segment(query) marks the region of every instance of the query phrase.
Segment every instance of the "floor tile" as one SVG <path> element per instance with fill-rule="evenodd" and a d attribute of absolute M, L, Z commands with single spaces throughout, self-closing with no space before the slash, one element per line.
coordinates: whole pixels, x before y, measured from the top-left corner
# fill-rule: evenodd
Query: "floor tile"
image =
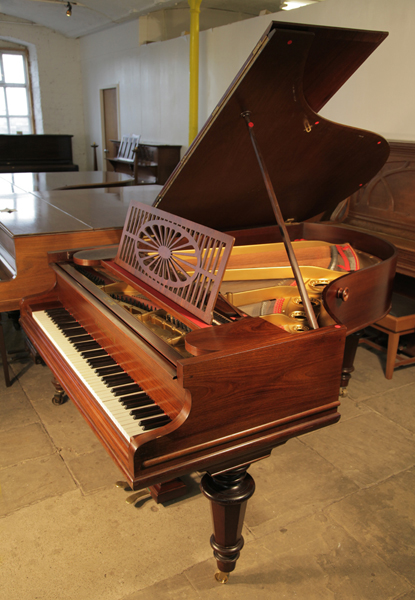
<path fill-rule="evenodd" d="M 372 412 L 339 423 L 334 426 L 320 430 L 304 438 L 304 442 L 311 447 L 342 472 L 344 476 L 352 480 L 361 488 L 383 480 L 415 464 L 415 439 L 414 435 L 379 414 Z"/>
<path fill-rule="evenodd" d="M 387 418 L 415 434 L 415 382 L 391 391 L 385 394 L 381 394 L 375 397 L 369 398 L 365 403 L 366 406 L 371 408 Z"/>
<path fill-rule="evenodd" d="M 15 428 L 16 425 L 23 426 L 27 425 L 31 423 L 39 422 L 39 417 L 29 401 L 26 395 L 17 382 L 9 388 L 7 388 L 7 394 L 0 390 L 0 432 L 8 429 Z"/>
<path fill-rule="evenodd" d="M 125 504 L 125 493 L 117 488 L 84 497 L 79 490 L 68 492 L 59 497 L 49 498 L 1 519 L 2 543 L 2 592 L 7 600 L 21 600 L 25 598 L 47 600 L 118 600 L 182 573 L 192 565 L 208 560 L 213 555 L 209 543 L 211 528 L 208 502 L 200 496 L 164 507 L 149 500 L 138 508 Z"/>
<path fill-rule="evenodd" d="M 55 450 L 49 438 L 40 424 L 35 423 L 22 427 L 18 427 L 2 432 L 0 436 L 0 469 L 27 460 L 52 454 Z"/>
<path fill-rule="evenodd" d="M 76 488 L 76 484 L 64 463 L 57 454 L 43 458 L 39 458 L 18 464 L 0 471 L 0 484 L 1 488 L 0 503 L 0 515 L 4 515 L 50 497 L 61 495 Z"/>
<path fill-rule="evenodd" d="M 253 530 L 255 536 L 264 535 L 289 522 L 304 516 L 322 508 L 332 502 L 352 493 L 358 489 L 357 485 L 345 476 L 328 461 L 307 445 L 298 439 L 288 441 L 285 445 L 273 450 L 271 457 L 258 462 L 251 466 L 249 471 L 256 482 L 256 490 L 254 495 L 248 503 L 246 518 L 247 526 Z"/>
<path fill-rule="evenodd" d="M 78 484 L 84 493 L 90 493 L 105 487 L 114 486 L 116 481 L 122 479 L 122 475 L 120 471 L 102 446 L 92 452 L 80 455 L 72 459 L 66 459 L 66 463 Z"/>
<path fill-rule="evenodd" d="M 359 492 L 331 506 L 328 510 L 328 514 L 346 529 L 359 543 L 371 548 L 378 555 L 397 573 L 403 576 L 410 582 L 412 587 L 415 586 L 415 467 L 405 472 L 395 476 L 376 486 Z"/>
<path fill-rule="evenodd" d="M 358 347 L 356 355 L 355 368 L 348 386 L 348 391 L 351 397 L 356 400 L 362 400 L 407 384 L 415 382 L 415 366 L 395 370 L 392 380 L 385 379 L 383 367 L 384 361 L 383 354 L 364 347 Z"/>
<path fill-rule="evenodd" d="M 122 600 L 193 600 L 201 598 L 184 574 L 180 574 L 158 583 L 145 589 L 122 598 Z"/>

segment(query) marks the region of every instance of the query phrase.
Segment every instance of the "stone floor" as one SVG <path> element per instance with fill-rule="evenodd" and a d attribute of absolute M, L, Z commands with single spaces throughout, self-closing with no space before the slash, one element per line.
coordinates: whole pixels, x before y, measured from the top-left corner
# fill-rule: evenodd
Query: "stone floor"
<path fill-rule="evenodd" d="M 12 387 L 6 388 L 0 373 L 0 596 L 6 600 L 111 600 L 194 599 L 381 600 L 415 600 L 415 366 L 399 369 L 388 382 L 383 375 L 384 358 L 364 347 L 358 349 L 356 368 L 347 396 L 342 402 L 340 423 L 291 441 L 273 452 L 273 456 L 250 467 L 258 488 L 249 503 L 244 527 L 245 547 L 227 586 L 214 582 L 215 565 L 209 543 L 211 526 L 208 503 L 198 490 L 198 476 L 188 477 L 191 490 L 186 498 L 160 506 L 146 498 L 131 506 L 125 502 L 128 493 L 114 485 L 120 474 L 70 401 L 58 407 L 52 404 L 49 368 L 11 354 Z M 9 351 L 23 347 L 22 335 L 3 319 Z"/>

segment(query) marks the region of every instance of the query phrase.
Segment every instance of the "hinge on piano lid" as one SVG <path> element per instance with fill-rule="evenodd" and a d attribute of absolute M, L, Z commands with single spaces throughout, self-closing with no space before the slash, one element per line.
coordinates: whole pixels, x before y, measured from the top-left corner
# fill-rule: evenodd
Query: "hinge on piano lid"
<path fill-rule="evenodd" d="M 74 255 L 82 252 L 83 251 L 87 251 L 90 255 L 90 263 L 98 261 L 99 262 L 104 257 L 103 253 L 111 252 L 111 259 L 114 252 L 115 246 L 112 245 L 108 246 L 109 245 L 101 247 L 94 247 L 82 248 L 68 249 L 57 251 L 53 251 L 48 253 L 48 263 L 55 263 L 73 261 Z M 100 253 L 98 257 L 94 256 L 94 251 Z M 84 259 L 84 264 L 87 264 L 87 259 Z M 106 255 L 105 258 L 109 258 Z M 116 255 L 116 249 L 115 252 Z"/>
<path fill-rule="evenodd" d="M 71 261 L 75 253 L 81 249 L 74 249 L 72 250 L 65 250 L 48 252 L 47 256 L 48 258 L 48 264 L 57 263 Z"/>

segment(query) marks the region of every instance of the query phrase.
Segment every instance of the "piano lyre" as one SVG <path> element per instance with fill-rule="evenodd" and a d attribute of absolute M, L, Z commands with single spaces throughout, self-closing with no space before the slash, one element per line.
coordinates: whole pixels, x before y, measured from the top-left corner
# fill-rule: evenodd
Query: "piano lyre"
<path fill-rule="evenodd" d="M 301 222 L 332 208 L 378 170 L 389 153 L 385 140 L 374 134 L 328 122 L 315 114 L 384 38 L 385 34 L 273 23 L 174 173 L 151 206 L 132 201 L 119 246 L 68 254 L 63 261 L 50 258 L 55 287 L 21 302 L 21 322 L 27 334 L 135 490 L 196 471 L 206 472 L 200 485 L 212 508 L 214 531 L 211 541 L 222 582 L 233 569 L 243 544 L 241 532 L 246 503 L 254 491 L 254 482 L 247 472 L 250 463 L 267 457 L 273 448 L 300 434 L 338 422 L 340 380 L 350 374 L 353 350 L 352 334 L 389 311 L 396 256 L 392 246 L 378 239 L 321 223 Z M 269 173 L 265 181 L 243 117 L 248 110 L 255 125 L 256 139 Z M 294 221 L 291 225 L 277 224 L 266 187 L 271 185 L 284 220 Z M 282 244 L 298 257 L 287 265 Z M 299 278 L 307 296 L 295 290 Z"/>

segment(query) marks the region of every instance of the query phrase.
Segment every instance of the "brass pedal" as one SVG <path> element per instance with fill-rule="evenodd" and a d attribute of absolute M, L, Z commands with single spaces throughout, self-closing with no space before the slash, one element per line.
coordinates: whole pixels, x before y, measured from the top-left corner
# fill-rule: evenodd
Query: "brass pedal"
<path fill-rule="evenodd" d="M 125 500 L 127 504 L 135 504 L 139 498 L 140 498 L 151 495 L 148 489 L 144 489 L 134 493 L 128 496 Z M 124 489 L 124 491 L 132 491 L 132 489 L 128 483 L 120 480 L 115 483 L 116 487 Z"/>

